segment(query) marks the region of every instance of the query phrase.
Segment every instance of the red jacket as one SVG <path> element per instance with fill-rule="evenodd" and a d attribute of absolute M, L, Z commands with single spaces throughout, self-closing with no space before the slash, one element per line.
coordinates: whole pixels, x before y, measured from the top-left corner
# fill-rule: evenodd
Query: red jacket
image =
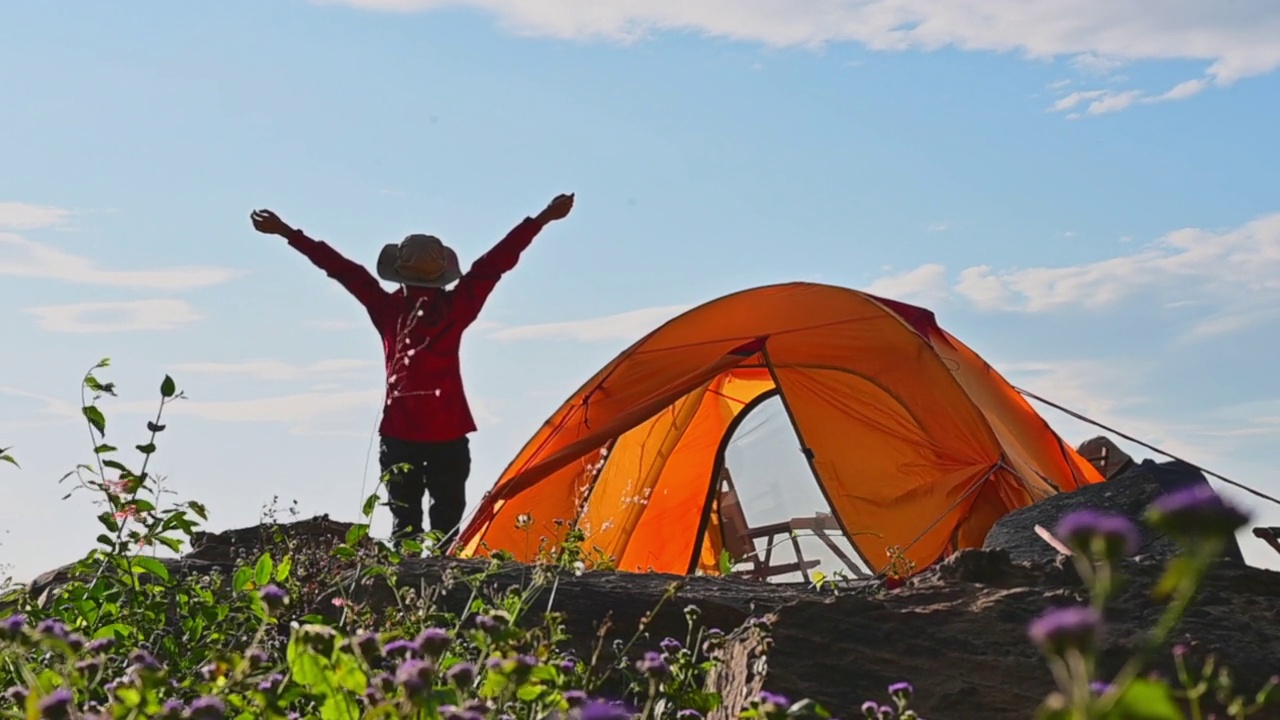
<path fill-rule="evenodd" d="M 452 290 L 403 286 L 389 293 L 365 267 L 345 257 L 324 242 L 315 240 L 296 229 L 287 242 L 351 293 L 366 309 L 383 342 L 387 377 L 384 406 L 379 431 L 382 435 L 409 441 L 446 441 L 458 439 L 476 430 L 461 378 L 459 352 L 463 332 L 473 323 L 500 277 L 515 266 L 521 253 L 544 227 L 538 221 L 527 217 L 488 252 L 477 259 Z"/>

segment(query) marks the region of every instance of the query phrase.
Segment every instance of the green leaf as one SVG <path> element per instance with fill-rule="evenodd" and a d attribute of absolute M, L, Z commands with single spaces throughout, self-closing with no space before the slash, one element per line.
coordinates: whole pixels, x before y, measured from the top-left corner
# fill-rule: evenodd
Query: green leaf
<path fill-rule="evenodd" d="M 163 397 L 168 398 L 173 397 L 176 393 L 176 382 L 168 375 L 166 375 L 162 383 L 160 392 Z"/>
<path fill-rule="evenodd" d="M 0 462 L 5 462 L 20 468 L 18 462 L 10 455 L 8 453 L 9 448 L 0 448 Z"/>
<path fill-rule="evenodd" d="M 238 569 L 233 577 L 232 587 L 235 592 L 241 592 L 245 590 L 252 580 L 252 569 L 246 567 L 242 567 Z"/>
<path fill-rule="evenodd" d="M 254 572 L 254 581 L 257 586 L 262 587 L 269 583 L 271 580 L 274 568 L 273 560 L 270 553 L 263 553 L 258 560 Z"/>
<path fill-rule="evenodd" d="M 538 684 L 527 684 L 518 688 L 516 695 L 518 699 L 526 703 L 530 703 L 538 699 L 545 691 L 545 687 Z"/>
<path fill-rule="evenodd" d="M 180 552 L 182 547 L 182 542 L 175 538 L 170 537 L 166 535 L 157 535 L 153 538 L 175 552 Z"/>
<path fill-rule="evenodd" d="M 153 421 L 148 421 L 146 425 L 148 431 L 155 433 L 163 432 L 167 426 L 160 424 L 156 423 Z"/>
<path fill-rule="evenodd" d="M 95 406 L 83 406 L 82 412 L 86 419 L 101 436 L 105 436 L 106 419 L 102 412 Z"/>
<path fill-rule="evenodd" d="M 282 582 L 289 578 L 292 565 L 292 555 L 285 555 L 276 568 L 275 575 L 276 582 Z"/>
<path fill-rule="evenodd" d="M 195 501 L 191 501 L 186 504 L 203 520 L 208 520 L 207 510 L 203 504 Z"/>
<path fill-rule="evenodd" d="M 94 633 L 93 638 L 100 639 L 110 637 L 122 641 L 127 639 L 135 632 L 129 625 L 121 623 L 112 623 L 101 628 Z"/>
<path fill-rule="evenodd" d="M 1115 705 L 1104 717 L 1108 720 L 1186 720 L 1176 703 L 1169 687 L 1163 683 L 1144 679 L 1139 679 L 1133 681 L 1118 699 Z"/>
<path fill-rule="evenodd" d="M 141 453 L 148 455 L 153 454 L 156 450 L 156 445 L 153 443 L 148 443 L 135 446 L 137 450 Z"/>
<path fill-rule="evenodd" d="M 354 720 L 359 717 L 358 707 L 354 699 L 344 694 L 332 694 L 327 696 L 320 709 L 321 720 Z"/>
<path fill-rule="evenodd" d="M 141 498 L 137 498 L 131 501 L 131 503 L 137 513 L 152 512 L 156 510 L 154 504 L 147 500 Z"/>
<path fill-rule="evenodd" d="M 118 471 L 125 475 L 132 476 L 133 472 L 128 467 L 117 461 L 113 460 L 104 460 L 103 463 L 104 466 Z"/>
<path fill-rule="evenodd" d="M 345 538 L 345 543 L 350 546 L 355 546 L 368 534 L 369 526 L 365 524 L 355 524 L 347 532 Z"/>
<path fill-rule="evenodd" d="M 119 449 L 109 444 L 101 444 L 94 448 L 94 454 L 104 454 L 114 452 Z"/>
<path fill-rule="evenodd" d="M 353 548 L 345 545 L 340 545 L 333 548 L 331 552 L 332 555 L 343 559 L 351 559 L 356 557 L 357 553 Z"/>
<path fill-rule="evenodd" d="M 134 568 L 148 572 L 157 576 L 167 582 L 170 578 L 170 574 L 168 568 L 156 558 L 145 556 L 138 556 L 133 559 L 133 564 Z"/>
<path fill-rule="evenodd" d="M 1153 597 L 1159 601 L 1166 601 L 1170 599 L 1176 588 L 1192 575 L 1196 569 L 1196 562 L 1187 555 L 1178 555 L 1169 561 L 1162 576 L 1152 591 Z"/>
<path fill-rule="evenodd" d="M 98 543 L 104 545 L 110 550 L 114 550 L 115 546 L 115 542 L 114 538 L 104 533 L 99 535 L 96 539 Z"/>
<path fill-rule="evenodd" d="M 367 517 L 372 516 L 376 509 L 379 495 L 375 493 L 365 499 L 362 509 L 363 515 Z"/>

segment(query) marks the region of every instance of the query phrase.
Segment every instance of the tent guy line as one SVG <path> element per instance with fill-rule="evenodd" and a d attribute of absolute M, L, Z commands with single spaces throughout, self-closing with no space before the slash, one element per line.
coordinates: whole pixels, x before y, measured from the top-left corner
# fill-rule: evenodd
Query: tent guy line
<path fill-rule="evenodd" d="M 1270 495 L 1179 457 L 1160 448 L 1140 440 L 1134 437 L 1037 395 L 1021 388 L 1014 387 L 1019 393 L 1067 414 L 1078 420 L 1090 424 L 1176 461 L 1185 463 L 1208 475 L 1212 476 L 1237 488 L 1280 506 L 1280 500 Z"/>

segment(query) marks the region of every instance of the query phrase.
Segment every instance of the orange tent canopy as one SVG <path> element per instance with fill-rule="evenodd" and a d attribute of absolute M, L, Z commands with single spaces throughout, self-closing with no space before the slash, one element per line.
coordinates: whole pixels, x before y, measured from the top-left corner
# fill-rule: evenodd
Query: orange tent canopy
<path fill-rule="evenodd" d="M 832 514 L 861 558 L 875 573 L 884 570 L 894 548 L 919 569 L 958 549 L 978 547 L 998 517 L 1050 495 L 1104 480 L 1096 469 L 1058 436 L 1015 389 L 969 348 L 938 326 L 931 311 L 849 289 L 805 282 L 753 288 L 714 300 L 669 321 L 620 354 L 573 394 L 539 429 L 501 475 L 458 538 L 461 555 L 474 556 L 501 550 L 527 562 L 548 545 L 554 549 L 572 528 L 585 534 L 584 547 L 600 548 L 620 570 L 716 574 L 723 541 L 715 504 L 728 441 L 739 421 L 765 398 L 780 397 L 813 475 L 793 482 L 818 482 Z"/>

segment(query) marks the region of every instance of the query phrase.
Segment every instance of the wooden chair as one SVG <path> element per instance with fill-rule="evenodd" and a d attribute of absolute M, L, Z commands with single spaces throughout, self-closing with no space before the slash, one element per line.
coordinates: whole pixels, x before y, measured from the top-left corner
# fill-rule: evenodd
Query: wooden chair
<path fill-rule="evenodd" d="M 840 531 L 839 525 L 829 513 L 821 513 L 808 517 L 800 517 L 752 528 L 749 524 L 727 469 L 722 474 L 722 481 L 726 486 L 719 496 L 719 509 L 724 547 L 738 564 L 749 563 L 751 567 L 733 572 L 735 576 L 765 579 L 798 572 L 805 582 L 813 582 L 809 571 L 821 565 L 820 559 L 805 560 L 799 541 L 799 532 L 809 532 L 816 536 L 859 578 L 870 577 L 826 533 L 830 530 Z M 789 537 L 797 561 L 774 564 L 773 552 L 780 536 Z M 755 542 L 759 540 L 764 540 L 763 557 Z"/>

